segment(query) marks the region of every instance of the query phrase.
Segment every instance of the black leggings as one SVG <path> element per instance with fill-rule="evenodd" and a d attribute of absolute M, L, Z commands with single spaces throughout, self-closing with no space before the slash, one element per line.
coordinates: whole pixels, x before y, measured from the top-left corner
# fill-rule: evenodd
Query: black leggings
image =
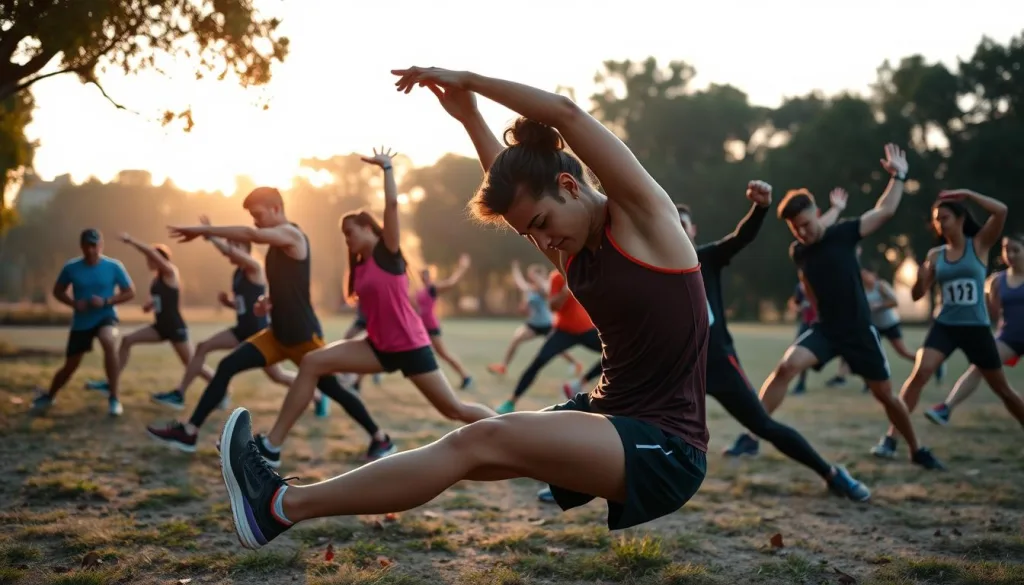
<path fill-rule="evenodd" d="M 262 353 L 253 345 L 247 342 L 243 342 L 219 362 L 213 377 L 204 391 L 190 419 L 190 423 L 199 428 L 222 401 L 227 392 L 229 382 L 235 375 L 248 370 L 266 367 L 266 361 Z M 320 378 L 316 386 L 322 393 L 341 405 L 345 412 L 350 416 L 372 436 L 378 431 L 378 427 L 366 409 L 359 396 L 342 387 L 336 376 L 332 374 Z"/>
<path fill-rule="evenodd" d="M 824 478 L 829 479 L 832 467 L 815 451 L 801 434 L 790 427 L 776 421 L 767 413 L 742 369 L 739 360 L 733 352 L 722 355 L 708 355 L 706 375 L 706 392 L 720 403 L 730 415 L 755 435 L 770 442 L 781 452 L 790 458 L 810 468 Z"/>
<path fill-rule="evenodd" d="M 577 345 L 582 345 L 598 353 L 602 352 L 601 342 L 596 328 L 581 334 L 572 334 L 555 328 L 546 339 L 536 356 L 523 373 L 516 387 L 514 396 L 517 400 L 527 391 L 538 373 L 546 364 L 559 355 Z M 600 360 L 597 361 L 585 375 L 585 381 L 589 381 L 598 377 L 602 373 Z"/>

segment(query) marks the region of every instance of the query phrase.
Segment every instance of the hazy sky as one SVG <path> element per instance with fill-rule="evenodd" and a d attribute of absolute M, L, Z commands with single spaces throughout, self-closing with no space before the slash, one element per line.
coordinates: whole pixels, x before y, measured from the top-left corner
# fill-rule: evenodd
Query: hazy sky
<path fill-rule="evenodd" d="M 389 69 L 413 65 L 467 69 L 554 90 L 557 85 L 574 86 L 579 97 L 591 95 L 594 75 L 605 59 L 657 57 L 662 63 L 681 58 L 698 68 L 697 86 L 712 82 L 731 83 L 746 91 L 754 103 L 774 106 L 784 97 L 819 88 L 831 93 L 846 89 L 865 91 L 882 61 L 917 53 L 955 65 L 956 57 L 968 58 L 983 34 L 1003 44 L 1024 28 L 1024 3 L 1017 0 L 865 0 L 849 2 L 799 0 L 702 2 L 658 0 L 541 1 L 493 2 L 459 0 L 363 2 L 263 0 L 256 5 L 283 18 L 282 32 L 292 39 L 289 58 L 274 70 L 274 82 L 263 88 L 243 90 L 232 82 L 196 81 L 186 65 L 169 77 L 150 74 L 128 77 L 116 73 L 102 78 L 108 93 L 144 116 L 115 110 L 93 86 L 83 86 L 71 75 L 48 79 L 33 87 L 38 106 L 29 134 L 43 142 L 36 155 L 36 171 L 46 179 L 69 171 L 77 181 L 93 175 L 106 180 L 122 169 L 149 169 L 158 181 L 168 176 L 182 187 L 232 190 L 235 175 L 246 174 L 263 183 L 287 186 L 300 158 L 363 151 L 384 143 L 410 156 L 417 165 L 429 165 L 446 152 L 473 154 L 470 142 L 425 89 L 404 96 L 395 92 Z M 151 121 L 161 110 L 192 106 L 197 127 L 189 135 Z M 488 102 L 481 108 L 492 127 L 499 130 L 513 114 Z"/>

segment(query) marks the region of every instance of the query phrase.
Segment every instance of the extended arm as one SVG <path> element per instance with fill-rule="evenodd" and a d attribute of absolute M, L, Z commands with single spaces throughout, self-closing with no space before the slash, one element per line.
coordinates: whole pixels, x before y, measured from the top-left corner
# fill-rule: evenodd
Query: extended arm
<path fill-rule="evenodd" d="M 886 144 L 885 149 L 886 158 L 881 161 L 883 167 L 889 172 L 892 177 L 888 184 L 886 189 L 876 203 L 874 208 L 864 213 L 860 219 L 860 236 L 865 237 L 873 233 L 886 223 L 894 216 L 902 198 L 904 183 L 908 169 L 908 165 L 905 154 L 900 148 L 893 144 Z"/>
<path fill-rule="evenodd" d="M 1000 201 L 973 191 L 962 189 L 964 190 L 945 191 L 940 194 L 940 198 L 952 196 L 958 196 L 973 202 L 989 214 L 989 216 L 978 232 L 974 239 L 979 258 L 987 258 L 989 251 L 1000 241 L 1008 213 L 1008 206 Z"/>
<path fill-rule="evenodd" d="M 519 263 L 516 260 L 512 265 L 511 273 L 514 281 L 517 287 L 518 288 L 525 293 L 531 290 L 532 286 L 527 281 L 522 273 Z"/>
<path fill-rule="evenodd" d="M 468 255 L 463 254 L 460 257 L 458 265 L 455 271 L 447 278 L 436 283 L 435 282 L 435 287 L 438 292 L 443 292 L 448 290 L 455 286 L 462 277 L 464 276 L 470 265 L 470 260 Z"/>
<path fill-rule="evenodd" d="M 248 274 L 257 271 L 262 270 L 262 266 L 257 260 L 240 248 L 229 244 L 224 238 L 216 237 L 207 237 L 206 239 L 219 251 L 226 257 L 234 261 L 239 263 L 240 267 Z"/>
<path fill-rule="evenodd" d="M 172 263 L 161 255 L 156 249 L 133 238 L 126 233 L 121 236 L 122 241 L 131 246 L 141 253 L 156 266 L 161 277 L 172 277 L 176 274 Z"/>
<path fill-rule="evenodd" d="M 723 264 L 727 264 L 731 259 L 748 245 L 754 241 L 764 222 L 769 206 L 753 204 L 747 213 L 740 221 L 732 232 L 710 245 L 719 261 Z"/>
<path fill-rule="evenodd" d="M 218 237 L 234 241 L 262 244 L 268 244 L 272 246 L 292 249 L 295 256 L 305 257 L 305 241 L 300 231 L 295 227 L 289 224 L 282 224 L 273 227 L 259 228 L 248 226 L 211 226 L 207 225 L 189 226 L 169 226 L 169 232 L 183 242 L 187 242 L 199 236 Z"/>

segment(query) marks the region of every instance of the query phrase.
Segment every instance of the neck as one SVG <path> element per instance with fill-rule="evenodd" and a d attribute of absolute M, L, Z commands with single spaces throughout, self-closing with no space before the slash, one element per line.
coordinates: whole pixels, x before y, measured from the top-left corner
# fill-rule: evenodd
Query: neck
<path fill-rule="evenodd" d="M 1018 277 L 1024 274 L 1024 267 L 1016 267 L 1012 265 L 1009 265 L 1007 270 L 1008 274 L 1014 277 Z"/>
<path fill-rule="evenodd" d="M 584 193 L 587 199 L 590 216 L 588 235 L 585 245 L 592 250 L 596 250 L 600 244 L 602 239 L 608 212 L 608 198 L 602 194 L 596 192 L 592 192 L 588 189 Z"/>
<path fill-rule="evenodd" d="M 959 232 L 945 237 L 948 246 L 956 248 L 959 248 L 963 246 L 966 240 L 965 235 L 961 232 Z"/>

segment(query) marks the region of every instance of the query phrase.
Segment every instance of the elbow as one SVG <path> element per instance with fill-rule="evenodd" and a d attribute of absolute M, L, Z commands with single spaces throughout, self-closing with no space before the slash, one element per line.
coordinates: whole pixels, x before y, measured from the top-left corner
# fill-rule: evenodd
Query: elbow
<path fill-rule="evenodd" d="M 553 118 L 550 122 L 552 126 L 558 128 L 571 126 L 588 115 L 578 104 L 568 97 L 563 95 L 558 95 L 554 105 Z"/>

